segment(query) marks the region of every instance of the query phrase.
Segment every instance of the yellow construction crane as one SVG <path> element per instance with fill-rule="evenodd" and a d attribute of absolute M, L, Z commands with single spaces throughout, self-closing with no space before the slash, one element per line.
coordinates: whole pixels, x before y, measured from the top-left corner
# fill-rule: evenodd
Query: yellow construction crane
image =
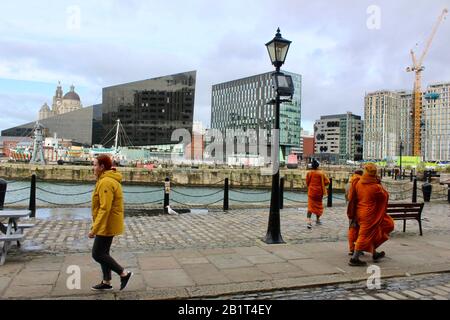
<path fill-rule="evenodd" d="M 412 135 L 413 149 L 413 156 L 421 156 L 421 135 L 422 113 L 422 103 L 421 80 L 421 73 L 424 69 L 423 62 L 425 57 L 428 52 L 434 37 L 440 24 L 445 17 L 449 10 L 445 8 L 442 12 L 437 21 L 427 42 L 423 52 L 418 61 L 413 50 L 411 50 L 412 61 L 413 63 L 412 67 L 409 67 L 405 70 L 408 72 L 415 72 L 415 80 L 413 94 L 413 107 L 412 111 L 413 129 Z"/>

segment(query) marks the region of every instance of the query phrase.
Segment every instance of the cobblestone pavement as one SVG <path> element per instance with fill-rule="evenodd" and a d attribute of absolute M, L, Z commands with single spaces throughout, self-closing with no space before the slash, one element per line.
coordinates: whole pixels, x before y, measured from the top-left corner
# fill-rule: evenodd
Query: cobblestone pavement
<path fill-rule="evenodd" d="M 293 290 L 280 290 L 271 292 L 255 293 L 240 295 L 234 295 L 222 296 L 218 299 L 225 300 L 229 299 L 240 300 L 264 300 L 268 299 L 273 300 L 450 300 L 450 273 L 441 273 L 398 278 L 382 279 L 381 284 L 379 289 L 367 289 L 367 282 L 351 283 L 336 285 L 329 285 L 318 287 Z"/>
<path fill-rule="evenodd" d="M 212 248 L 221 247 L 252 246 L 266 234 L 269 212 L 265 209 L 249 209 L 245 210 L 234 210 L 227 212 L 213 212 L 197 214 L 191 213 L 181 214 L 177 216 L 171 215 L 145 216 L 144 215 L 127 217 L 125 234 L 115 239 L 113 248 L 147 250 L 158 250 L 188 248 Z M 24 242 L 23 250 L 30 252 L 36 251 L 59 252 L 83 252 L 91 250 L 91 245 L 87 238 L 91 223 L 89 220 L 62 219 L 54 220 L 36 219 L 34 227 L 26 231 L 26 237 Z M 305 226 L 306 208 L 297 208 L 285 209 L 281 211 L 281 233 L 285 241 L 289 243 L 306 243 L 314 241 L 331 241 L 346 240 L 348 222 L 346 216 L 346 208 L 342 205 L 331 208 L 325 208 L 322 225 L 309 230 Z M 443 202 L 439 204 L 427 204 L 422 215 L 424 233 L 431 232 L 435 234 L 450 234 L 450 207 L 447 203 Z M 418 226 L 416 221 L 407 221 L 406 233 L 402 232 L 402 221 L 396 221 L 396 227 L 392 237 L 407 237 L 413 235 L 418 235 Z"/>
<path fill-rule="evenodd" d="M 258 243 L 266 234 L 269 213 L 269 209 L 249 209 L 245 210 L 232 210 L 228 212 L 191 213 L 181 214 L 177 216 L 169 215 L 146 216 L 142 215 L 126 217 L 126 230 L 124 235 L 116 238 L 112 249 L 144 250 L 158 250 L 192 248 L 210 248 L 252 246 Z M 34 227 L 26 231 L 26 236 L 22 250 L 31 254 L 35 252 L 39 254 L 57 252 L 86 252 L 91 250 L 92 242 L 86 238 L 92 222 L 86 219 L 71 219 L 62 217 L 57 219 L 36 219 Z M 322 226 L 314 226 L 312 230 L 308 230 L 305 226 L 306 207 L 285 209 L 281 211 L 281 232 L 285 241 L 292 244 L 322 241 L 346 241 L 348 224 L 345 206 L 341 205 L 325 209 Z M 450 206 L 445 202 L 426 204 L 423 214 L 423 233 L 444 234 L 450 234 Z M 402 221 L 396 221 L 396 228 L 391 237 L 399 238 L 419 235 L 418 225 L 416 221 L 407 221 L 407 228 L 406 233 L 402 233 Z"/>

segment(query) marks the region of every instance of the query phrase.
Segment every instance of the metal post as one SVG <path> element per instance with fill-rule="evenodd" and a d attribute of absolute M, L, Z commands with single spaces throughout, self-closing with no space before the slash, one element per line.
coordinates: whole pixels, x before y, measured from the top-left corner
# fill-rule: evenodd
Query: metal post
<path fill-rule="evenodd" d="M 170 181 L 169 177 L 166 177 L 164 185 L 164 213 L 167 214 L 168 214 L 169 199 L 170 193 Z"/>
<path fill-rule="evenodd" d="M 229 179 L 227 178 L 225 178 L 224 187 L 224 195 L 223 206 L 223 210 L 225 211 L 229 210 Z"/>
<path fill-rule="evenodd" d="M 450 184 L 448 184 L 448 196 L 447 194 L 448 198 L 448 202 L 450 203 Z"/>
<path fill-rule="evenodd" d="M 283 209 L 284 205 L 284 183 L 285 181 L 283 176 L 280 180 L 280 209 Z"/>
<path fill-rule="evenodd" d="M 410 182 L 414 181 L 413 180 L 413 172 L 411 168 L 410 173 Z"/>
<path fill-rule="evenodd" d="M 412 201 L 413 203 L 417 203 L 417 179 L 415 176 L 413 179 L 413 186 Z"/>
<path fill-rule="evenodd" d="M 36 175 L 32 173 L 31 180 L 30 197 L 29 202 L 29 206 L 28 210 L 32 211 L 31 212 L 30 217 L 34 218 L 36 213 Z"/>
<path fill-rule="evenodd" d="M 272 166 L 276 171 L 272 177 L 272 185 L 271 198 L 270 209 L 267 232 L 264 241 L 269 244 L 275 244 L 284 243 L 283 239 L 281 235 L 280 224 L 280 183 L 279 160 L 279 148 L 280 110 L 280 97 L 277 91 L 275 102 L 275 137 L 273 145 L 272 144 L 274 155 L 274 161 L 272 162 Z M 280 72 L 280 67 L 276 67 L 276 72 Z"/>
<path fill-rule="evenodd" d="M 332 182 L 332 178 L 329 178 L 330 182 L 328 186 L 328 192 L 327 207 L 332 207 L 332 195 L 333 191 Z"/>
<path fill-rule="evenodd" d="M 4 202 L 6 194 L 7 186 L 7 181 L 3 179 L 0 179 L 0 210 L 3 210 Z"/>
<path fill-rule="evenodd" d="M 400 171 L 399 172 L 400 176 L 400 180 L 403 180 L 402 175 L 402 154 L 403 144 L 401 140 L 400 142 L 400 169 L 399 167 Z"/>

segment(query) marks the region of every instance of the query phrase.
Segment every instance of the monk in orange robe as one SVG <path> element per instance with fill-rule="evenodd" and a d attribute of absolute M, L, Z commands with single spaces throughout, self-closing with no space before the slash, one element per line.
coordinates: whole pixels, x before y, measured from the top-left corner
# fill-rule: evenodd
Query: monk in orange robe
<path fill-rule="evenodd" d="M 349 255 L 353 255 L 354 251 L 355 243 L 357 239 L 359 231 L 359 226 L 356 221 L 355 217 L 352 216 L 348 216 L 349 220 L 348 240 L 349 246 Z M 359 169 L 355 170 L 348 183 L 350 187 L 359 180 L 363 174 L 363 170 L 362 169 Z M 347 192 L 346 193 L 346 199 L 348 202 L 348 195 L 350 188 L 349 188 Z"/>
<path fill-rule="evenodd" d="M 347 210 L 347 214 L 349 218 L 354 219 L 359 226 L 359 230 L 355 246 L 353 255 L 349 262 L 350 266 L 362 266 L 366 265 L 366 261 L 361 261 L 359 258 L 364 251 L 372 253 L 373 260 L 376 261 L 385 256 L 385 251 L 377 252 L 376 249 L 388 239 L 389 235 L 394 230 L 394 220 L 386 213 L 389 196 L 388 192 L 382 187 L 379 177 L 377 177 L 377 168 L 374 164 L 370 163 L 365 166 L 363 176 L 358 180 L 354 180 L 349 192 L 349 204 Z"/>
<path fill-rule="evenodd" d="M 312 170 L 307 173 L 306 179 L 306 183 L 308 190 L 308 202 L 307 221 L 307 225 L 308 229 L 312 228 L 311 216 L 314 214 L 316 215 L 316 224 L 319 225 L 321 224 L 320 218 L 323 213 L 323 203 L 322 205 L 323 198 L 327 193 L 326 185 L 327 187 L 330 182 L 326 175 L 322 171 L 318 169 L 320 164 L 316 159 L 313 159 L 312 164 Z"/>

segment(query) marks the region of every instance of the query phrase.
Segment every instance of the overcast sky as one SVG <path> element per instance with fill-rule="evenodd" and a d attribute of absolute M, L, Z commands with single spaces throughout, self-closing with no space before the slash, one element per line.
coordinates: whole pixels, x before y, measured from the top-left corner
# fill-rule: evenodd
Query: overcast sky
<path fill-rule="evenodd" d="M 194 118 L 209 127 L 210 121 L 211 85 L 273 70 L 264 44 L 274 37 L 276 29 L 280 26 L 283 37 L 293 41 L 283 69 L 303 75 L 302 126 L 308 130 L 312 130 L 312 123 L 322 115 L 350 112 L 363 116 L 364 94 L 368 92 L 383 89 L 413 89 L 413 74 L 404 71 L 411 63 L 410 49 L 414 49 L 420 54 L 436 20 L 445 7 L 450 8 L 450 0 L 404 0 L 386 1 L 344 0 L 333 1 L 273 0 L 232 0 L 222 1 L 200 0 L 133 0 L 11 1 L 1 0 L 0 8 L 0 130 L 36 120 L 38 111 L 45 101 L 50 105 L 57 81 L 61 81 L 65 92 L 74 84 L 84 106 L 101 103 L 101 87 L 193 70 L 197 70 L 197 80 Z M 448 18 L 440 26 L 424 64 L 423 85 L 450 80 L 450 22 Z"/>

